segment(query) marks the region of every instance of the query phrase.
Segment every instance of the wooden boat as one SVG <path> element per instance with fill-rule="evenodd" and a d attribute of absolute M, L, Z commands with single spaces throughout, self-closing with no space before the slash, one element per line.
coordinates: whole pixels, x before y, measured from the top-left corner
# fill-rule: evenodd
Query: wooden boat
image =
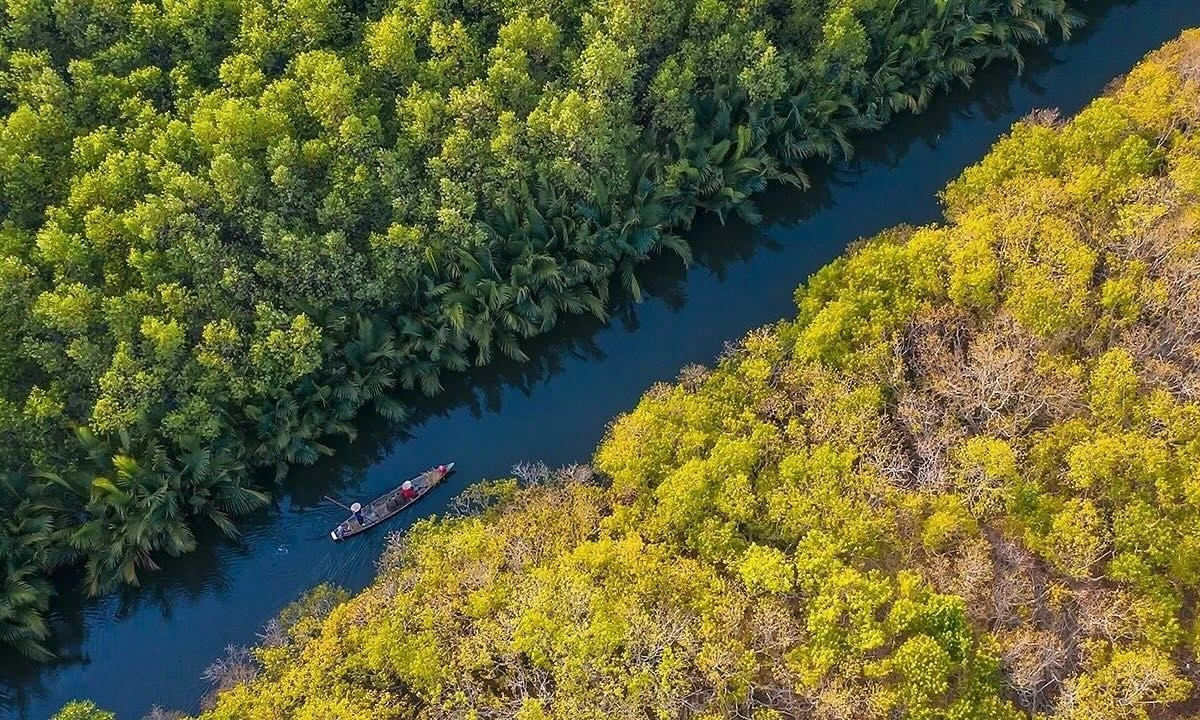
<path fill-rule="evenodd" d="M 411 499 L 404 498 L 402 494 L 403 488 L 402 484 L 390 492 L 374 500 L 361 509 L 362 523 L 353 515 L 343 522 L 330 533 L 333 540 L 338 541 L 363 532 L 383 522 L 409 507 L 420 499 L 453 472 L 455 464 L 451 463 L 434 468 L 414 477 L 410 481 L 417 494 Z"/>

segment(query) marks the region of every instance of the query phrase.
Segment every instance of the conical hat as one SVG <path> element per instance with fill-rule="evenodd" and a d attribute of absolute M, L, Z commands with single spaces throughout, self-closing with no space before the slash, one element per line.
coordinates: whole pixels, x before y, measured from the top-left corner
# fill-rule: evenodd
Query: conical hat
<path fill-rule="evenodd" d="M 410 481 L 405 481 L 402 486 L 403 489 L 411 489 L 412 487 L 412 482 Z"/>

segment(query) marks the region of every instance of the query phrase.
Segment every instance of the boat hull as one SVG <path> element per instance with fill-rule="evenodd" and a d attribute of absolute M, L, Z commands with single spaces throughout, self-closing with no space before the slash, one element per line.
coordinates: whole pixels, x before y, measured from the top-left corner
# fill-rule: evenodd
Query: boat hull
<path fill-rule="evenodd" d="M 352 516 L 337 526 L 330 534 L 332 540 L 339 541 L 365 532 L 395 516 L 420 500 L 454 471 L 455 463 L 451 462 L 444 465 L 444 471 L 434 468 L 410 479 L 418 494 L 413 498 L 403 498 L 401 486 L 374 500 L 361 510 L 362 523 Z"/>

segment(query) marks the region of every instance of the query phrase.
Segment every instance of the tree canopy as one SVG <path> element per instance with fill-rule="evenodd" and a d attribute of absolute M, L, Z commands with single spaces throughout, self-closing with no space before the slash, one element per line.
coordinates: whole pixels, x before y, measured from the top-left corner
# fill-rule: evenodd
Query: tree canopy
<path fill-rule="evenodd" d="M 523 340 L 551 328 L 564 313 L 605 315 L 610 283 L 639 299 L 635 265 L 655 252 L 690 253 L 674 231 L 688 226 L 698 211 L 757 219 L 751 196 L 773 180 L 804 186 L 804 160 L 848 154 L 852 134 L 878 127 L 897 112 L 920 111 L 938 89 L 969 81 L 976 68 L 995 60 L 1020 60 L 1018 46 L 1078 23 L 1062 0 L 638 0 L 458 2 L 450 0 L 2 0 L 0 15 L 0 432 L 6 451 L 0 459 L 0 641 L 45 658 L 46 569 L 82 563 L 91 593 L 134 582 L 159 556 L 192 550 L 198 522 L 236 533 L 235 517 L 267 504 L 270 484 L 250 480 L 256 467 L 277 473 L 332 452 L 328 439 L 355 436 L 354 415 L 365 405 L 393 420 L 405 417 L 402 391 L 438 393 L 443 375 L 503 355 L 521 360 Z"/>
<path fill-rule="evenodd" d="M 821 270 L 796 292 L 798 317 L 751 333 L 711 369 L 686 367 L 675 384 L 653 386 L 633 411 L 617 420 L 594 456 L 594 470 L 539 471 L 472 489 L 448 518 L 426 521 L 391 542 L 375 585 L 340 605 L 313 599 L 284 615 L 255 655 L 255 677 L 219 692 L 203 720 L 298 718 L 838 718 L 1143 720 L 1194 717 L 1200 571 L 1200 172 L 1200 31 L 1192 31 L 1154 54 L 1072 120 L 1042 111 L 1025 120 L 944 190 L 945 223 L 887 230 Z"/>

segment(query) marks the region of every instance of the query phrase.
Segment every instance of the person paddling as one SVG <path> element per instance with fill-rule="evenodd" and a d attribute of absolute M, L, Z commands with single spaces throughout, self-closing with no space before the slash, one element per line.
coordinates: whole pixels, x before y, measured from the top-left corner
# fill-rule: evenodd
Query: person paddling
<path fill-rule="evenodd" d="M 412 500 L 416 499 L 418 495 L 418 491 L 413 485 L 412 480 L 407 480 L 402 485 L 401 494 L 404 499 L 408 500 Z"/>

